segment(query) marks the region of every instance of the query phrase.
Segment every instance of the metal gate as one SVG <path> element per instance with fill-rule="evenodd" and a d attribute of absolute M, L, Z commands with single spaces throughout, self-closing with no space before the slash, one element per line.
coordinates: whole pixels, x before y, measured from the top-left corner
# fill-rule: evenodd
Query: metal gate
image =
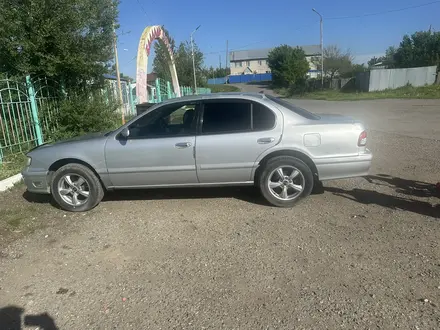
<path fill-rule="evenodd" d="M 41 130 L 38 123 L 38 115 L 36 107 L 35 98 L 33 98 L 34 92 L 29 78 L 24 81 L 18 81 L 6 78 L 0 81 L 0 164 L 5 155 L 10 154 L 14 154 L 26 151 L 42 142 Z"/>
<path fill-rule="evenodd" d="M 43 143 L 43 131 L 48 132 L 53 128 L 53 122 L 51 118 L 58 109 L 59 93 L 60 89 L 52 82 L 46 78 L 38 78 L 31 79 L 30 75 L 23 78 L 19 79 L 6 78 L 0 79 L 0 164 L 5 156 L 26 152 L 30 149 Z"/>

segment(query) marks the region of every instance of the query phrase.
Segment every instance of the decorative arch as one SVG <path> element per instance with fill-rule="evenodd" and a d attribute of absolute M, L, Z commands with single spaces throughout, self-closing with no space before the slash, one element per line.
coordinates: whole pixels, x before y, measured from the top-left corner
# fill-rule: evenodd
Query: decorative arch
<path fill-rule="evenodd" d="M 136 93 L 139 103 L 148 102 L 147 79 L 147 75 L 148 59 L 153 41 L 157 39 L 158 41 L 163 43 L 167 47 L 169 54 L 169 68 L 171 73 L 173 89 L 176 96 L 180 98 L 180 91 L 176 68 L 173 53 L 170 47 L 170 43 L 161 26 L 156 25 L 154 26 L 149 26 L 145 28 L 141 36 L 139 43 L 137 57 Z"/>

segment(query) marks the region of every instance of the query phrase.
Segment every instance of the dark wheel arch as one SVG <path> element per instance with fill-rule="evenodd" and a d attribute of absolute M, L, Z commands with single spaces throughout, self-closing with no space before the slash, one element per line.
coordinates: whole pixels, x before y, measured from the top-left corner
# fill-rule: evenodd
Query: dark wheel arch
<path fill-rule="evenodd" d="M 52 164 L 51 164 L 49 168 L 48 181 L 50 184 L 52 181 L 52 177 L 55 172 L 62 167 L 68 164 L 77 164 L 82 165 L 88 168 L 96 175 L 100 182 L 104 190 L 106 187 L 103 182 L 100 175 L 97 172 L 93 166 L 86 162 L 76 158 L 64 158 L 59 160 L 58 160 Z"/>
<path fill-rule="evenodd" d="M 254 180 L 255 184 L 259 185 L 259 179 L 262 170 L 270 159 L 280 156 L 291 156 L 297 158 L 305 163 L 311 170 L 317 183 L 319 180 L 319 176 L 317 168 L 315 164 L 310 157 L 303 153 L 299 151 L 291 150 L 277 150 L 267 155 L 260 161 L 256 170 L 254 174 Z"/>

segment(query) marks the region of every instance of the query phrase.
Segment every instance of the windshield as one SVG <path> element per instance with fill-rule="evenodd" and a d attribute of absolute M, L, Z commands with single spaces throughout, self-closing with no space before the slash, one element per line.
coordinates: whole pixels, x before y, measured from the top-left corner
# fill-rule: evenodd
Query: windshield
<path fill-rule="evenodd" d="M 312 120 L 318 120 L 321 118 L 320 117 L 314 114 L 287 101 L 279 98 L 267 95 L 266 96 L 267 98 L 276 103 L 288 109 L 305 118 Z"/>

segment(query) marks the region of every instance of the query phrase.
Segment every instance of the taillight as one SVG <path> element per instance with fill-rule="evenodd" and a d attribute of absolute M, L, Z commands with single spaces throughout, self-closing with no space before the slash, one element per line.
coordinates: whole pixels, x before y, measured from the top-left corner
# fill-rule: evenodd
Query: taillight
<path fill-rule="evenodd" d="M 364 131 L 359 135 L 358 142 L 358 146 L 361 147 L 366 145 L 367 141 L 367 133 L 368 132 Z"/>

